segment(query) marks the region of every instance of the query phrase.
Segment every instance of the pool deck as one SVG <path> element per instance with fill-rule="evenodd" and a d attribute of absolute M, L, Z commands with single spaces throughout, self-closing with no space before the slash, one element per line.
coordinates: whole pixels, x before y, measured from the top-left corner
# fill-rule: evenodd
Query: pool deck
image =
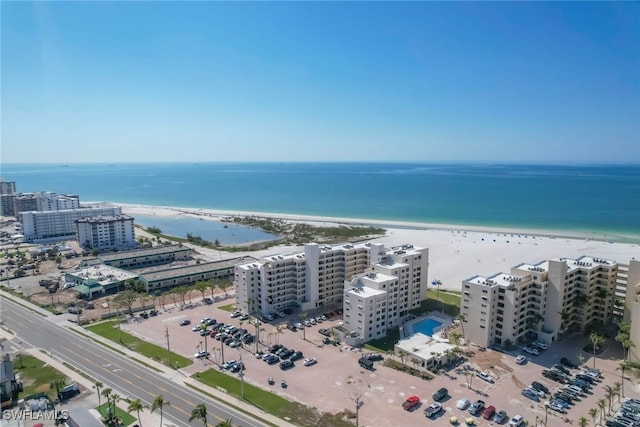
<path fill-rule="evenodd" d="M 422 315 L 422 316 L 412 319 L 406 322 L 399 328 L 401 340 L 412 336 L 416 333 L 412 326 L 419 322 L 429 318 L 441 323 L 441 324 L 433 329 L 432 338 L 449 342 L 443 337 L 441 336 L 440 332 L 447 329 L 451 325 L 453 324 L 453 318 L 446 314 L 436 311 L 432 311 Z"/>

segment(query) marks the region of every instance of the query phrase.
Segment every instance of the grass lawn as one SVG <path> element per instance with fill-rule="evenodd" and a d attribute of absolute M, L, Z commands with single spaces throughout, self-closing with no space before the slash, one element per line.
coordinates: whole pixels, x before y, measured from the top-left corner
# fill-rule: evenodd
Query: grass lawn
<path fill-rule="evenodd" d="M 162 363 L 168 366 L 168 356 L 166 348 L 144 341 L 121 330 L 120 335 L 123 345 L 132 350 L 136 351 L 145 356 Z M 88 326 L 87 329 L 112 341 L 117 343 L 119 334 L 118 329 L 111 321 L 107 321 Z M 171 361 L 175 367 L 176 361 L 181 368 L 191 365 L 193 361 L 171 351 Z"/>
<path fill-rule="evenodd" d="M 123 422 L 122 426 L 128 426 L 134 423 L 137 423 L 137 417 L 127 412 L 116 405 L 115 410 L 116 416 L 120 418 Z M 96 408 L 104 417 L 107 413 L 107 409 L 108 403 L 104 403 Z"/>
<path fill-rule="evenodd" d="M 236 304 L 234 303 L 230 304 L 224 305 L 223 306 L 219 306 L 218 308 L 225 311 L 232 312 L 235 310 Z"/>
<path fill-rule="evenodd" d="M 30 355 L 21 355 L 14 358 L 14 368 L 22 379 L 24 391 L 19 394 L 20 399 L 37 393 L 44 392 L 54 401 L 57 399 L 55 388 L 49 387 L 52 381 L 59 378 L 63 379 L 69 383 L 68 379 L 61 373 L 55 369 L 47 365 L 39 359 Z"/>
<path fill-rule="evenodd" d="M 454 291 L 448 291 L 440 290 L 439 292 L 434 288 L 429 288 L 427 294 L 427 298 L 423 300 L 420 307 L 416 309 L 410 310 L 410 313 L 419 316 L 424 313 L 430 311 L 442 311 L 454 317 L 458 315 L 460 311 L 460 292 Z"/>
<path fill-rule="evenodd" d="M 393 328 L 388 330 L 387 331 L 387 335 L 382 338 L 369 341 L 364 345 L 364 349 L 384 354 L 389 351 L 393 352 L 395 344 L 400 340 L 399 329 L 397 328 Z"/>

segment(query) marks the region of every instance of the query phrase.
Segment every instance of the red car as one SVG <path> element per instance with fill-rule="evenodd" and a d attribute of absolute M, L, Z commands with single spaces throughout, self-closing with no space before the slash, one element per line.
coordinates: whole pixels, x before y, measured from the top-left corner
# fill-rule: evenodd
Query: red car
<path fill-rule="evenodd" d="M 493 416 L 496 411 L 494 406 L 488 406 L 488 407 L 484 409 L 482 413 L 482 417 L 487 420 L 488 420 Z"/>
<path fill-rule="evenodd" d="M 419 404 L 421 399 L 417 396 L 409 396 L 406 401 L 403 402 L 402 406 L 404 410 L 409 410 L 413 408 Z"/>

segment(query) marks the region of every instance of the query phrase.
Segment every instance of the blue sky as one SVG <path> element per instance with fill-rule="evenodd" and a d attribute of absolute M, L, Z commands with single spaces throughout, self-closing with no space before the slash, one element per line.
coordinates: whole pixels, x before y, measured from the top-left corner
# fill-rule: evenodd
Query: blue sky
<path fill-rule="evenodd" d="M 239 161 L 464 161 L 583 163 L 640 162 L 640 5 L 636 2 L 376 2 L 187 2 L 3 2 L 1 6 L 2 42 L 2 162 Z"/>

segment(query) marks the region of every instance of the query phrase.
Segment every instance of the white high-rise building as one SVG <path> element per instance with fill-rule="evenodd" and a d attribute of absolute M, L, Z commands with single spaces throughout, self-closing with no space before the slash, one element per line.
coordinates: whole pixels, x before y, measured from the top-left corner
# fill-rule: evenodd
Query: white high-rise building
<path fill-rule="evenodd" d="M 75 221 L 81 218 L 99 216 L 114 216 L 121 215 L 121 207 L 109 207 L 107 208 L 86 208 L 63 210 L 39 212 L 35 211 L 21 212 L 18 216 L 25 242 L 51 242 L 69 240 L 75 240 L 77 231 Z"/>
<path fill-rule="evenodd" d="M 238 308 L 244 312 L 270 314 L 291 307 L 310 312 L 334 310 L 338 308 L 348 309 L 343 304 L 348 295 L 374 297 L 375 305 L 384 304 L 384 316 L 377 316 L 374 336 L 384 334 L 389 326 L 396 326 L 409 310 L 419 306 L 426 293 L 428 270 L 428 249 L 416 248 L 410 245 L 386 249 L 380 242 L 359 244 L 343 244 L 330 246 L 314 244 L 306 244 L 304 252 L 287 255 L 270 255 L 256 261 L 235 265 L 234 281 Z M 366 334 L 362 329 L 362 339 L 369 340 L 368 326 Z M 372 319 L 378 310 L 366 314 Z M 353 331 L 357 331 L 357 322 L 352 325 Z"/>
<path fill-rule="evenodd" d="M 594 322 L 608 323 L 612 317 L 618 267 L 614 261 L 587 256 L 583 256 L 575 260 L 563 258 L 544 261 L 534 264 L 524 263 L 512 268 L 510 273 L 499 273 L 489 277 L 475 276 L 462 282 L 461 312 L 465 337 L 481 347 L 496 344 L 516 343 L 527 338 L 534 338 L 549 343 L 555 341 L 561 333 L 575 331 L 583 331 Z"/>
<path fill-rule="evenodd" d="M 381 244 L 372 245 L 372 251 L 375 255 L 376 262 L 372 266 L 373 271 L 360 275 L 351 281 L 345 289 L 344 298 L 343 318 L 344 322 L 343 329 L 349 331 L 350 344 L 361 344 L 370 340 L 384 337 L 388 328 L 399 326 L 411 309 L 418 308 L 422 300 L 426 297 L 428 272 L 428 249 L 406 245 L 385 250 Z"/>
<path fill-rule="evenodd" d="M 82 218 L 75 221 L 76 225 L 77 239 L 80 245 L 86 249 L 110 250 L 115 249 L 124 249 L 136 247 L 134 224 L 134 218 L 127 215 L 118 215 L 116 216 L 99 216 Z"/>
<path fill-rule="evenodd" d="M 14 198 L 14 210 L 16 217 L 20 212 L 37 211 L 41 212 L 48 211 L 52 211 L 73 209 L 77 209 L 80 207 L 79 202 L 79 197 L 76 195 L 63 195 L 52 192 L 37 192 L 33 193 L 17 193 Z"/>

